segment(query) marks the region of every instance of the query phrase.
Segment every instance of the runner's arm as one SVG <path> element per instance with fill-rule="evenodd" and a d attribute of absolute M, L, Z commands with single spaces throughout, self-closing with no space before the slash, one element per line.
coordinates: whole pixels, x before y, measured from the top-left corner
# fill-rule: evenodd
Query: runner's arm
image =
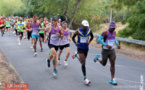
<path fill-rule="evenodd" d="M 115 39 L 114 43 L 117 45 L 119 45 L 119 44 L 116 38 Z M 115 34 L 116 36 L 116 31 Z"/>
<path fill-rule="evenodd" d="M 64 34 L 63 33 L 62 27 L 60 25 L 60 38 L 63 38 Z"/>
<path fill-rule="evenodd" d="M 103 46 L 107 46 L 107 44 L 101 39 L 105 39 L 104 38 L 106 35 L 107 31 L 104 31 L 99 37 L 98 42 L 102 44 Z"/>
<path fill-rule="evenodd" d="M 90 37 L 89 43 L 93 40 L 94 36 L 92 32 L 92 29 L 90 32 L 91 39 Z"/>
<path fill-rule="evenodd" d="M 47 36 L 47 35 L 45 34 L 50 33 L 51 27 L 52 26 L 49 26 L 45 28 L 44 31 L 44 37 L 46 40 Z"/>
<path fill-rule="evenodd" d="M 72 38 L 72 40 L 76 45 L 75 37 L 79 34 L 78 29 L 74 34 Z"/>

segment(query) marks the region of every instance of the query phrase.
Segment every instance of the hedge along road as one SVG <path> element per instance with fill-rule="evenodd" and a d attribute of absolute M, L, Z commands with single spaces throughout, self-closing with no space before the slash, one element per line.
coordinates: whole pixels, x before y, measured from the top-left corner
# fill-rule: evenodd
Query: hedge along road
<path fill-rule="evenodd" d="M 33 52 L 30 48 L 30 43 L 27 39 L 23 40 L 22 41 L 22 45 L 20 46 L 17 45 L 17 37 L 12 36 L 12 35 L 8 37 L 8 36 L 5 35 L 4 37 L 0 37 L 0 49 L 4 54 L 9 62 L 14 66 L 19 75 L 25 83 L 29 83 L 29 90 L 139 90 L 141 84 L 141 76 L 145 82 L 145 76 L 144 79 L 145 73 L 145 62 L 143 62 L 125 57 L 117 55 L 116 64 L 116 77 L 118 84 L 117 86 L 114 86 L 109 83 L 110 77 L 111 79 L 110 70 L 110 63 L 107 64 L 106 67 L 101 66 L 98 62 L 96 63 L 93 62 L 93 58 L 94 58 L 96 54 L 101 54 L 101 50 L 96 49 L 94 48 L 90 48 L 86 64 L 87 73 L 87 77 L 91 80 L 91 84 L 87 87 L 84 83 L 80 62 L 76 59 L 72 59 L 70 55 L 68 62 L 68 67 L 64 67 L 63 62 L 65 59 L 65 55 L 66 51 L 63 52 L 61 58 L 61 65 L 57 65 L 58 72 L 59 76 L 55 77 L 53 75 L 52 61 L 51 64 L 51 68 L 48 69 L 45 58 L 46 59 L 48 56 L 49 49 L 47 45 L 48 44 L 43 44 L 43 47 L 44 51 L 40 53 L 40 47 L 38 42 L 37 45 L 38 56 L 36 57 L 33 56 Z M 77 50 L 76 46 L 71 42 L 70 41 L 71 50 L 71 54 L 72 56 L 73 52 Z M 145 85 L 145 83 L 142 84 Z"/>

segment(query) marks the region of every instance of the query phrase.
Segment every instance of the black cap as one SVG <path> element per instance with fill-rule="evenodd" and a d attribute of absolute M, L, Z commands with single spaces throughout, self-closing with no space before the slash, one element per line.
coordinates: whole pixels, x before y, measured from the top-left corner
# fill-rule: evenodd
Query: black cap
<path fill-rule="evenodd" d="M 52 21 L 56 21 L 57 19 L 57 17 L 55 15 L 52 19 Z"/>

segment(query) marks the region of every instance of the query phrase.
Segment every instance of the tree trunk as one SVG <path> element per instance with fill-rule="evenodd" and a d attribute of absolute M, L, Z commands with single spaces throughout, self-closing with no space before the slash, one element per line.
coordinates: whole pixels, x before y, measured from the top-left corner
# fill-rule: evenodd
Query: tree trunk
<path fill-rule="evenodd" d="M 112 20 L 112 8 L 111 6 L 110 13 L 110 23 Z M 112 6 L 112 0 L 110 0 L 111 4 Z"/>
<path fill-rule="evenodd" d="M 110 10 L 110 24 L 112 20 L 112 7 Z"/>
<path fill-rule="evenodd" d="M 68 28 L 70 28 L 70 26 L 71 26 L 74 19 L 74 17 L 79 7 L 79 4 L 81 0 L 77 0 L 76 6 L 73 13 L 69 23 Z"/>
<path fill-rule="evenodd" d="M 64 13 L 64 16 L 67 16 L 69 8 L 69 1 L 67 5 L 66 4 L 66 9 Z"/>

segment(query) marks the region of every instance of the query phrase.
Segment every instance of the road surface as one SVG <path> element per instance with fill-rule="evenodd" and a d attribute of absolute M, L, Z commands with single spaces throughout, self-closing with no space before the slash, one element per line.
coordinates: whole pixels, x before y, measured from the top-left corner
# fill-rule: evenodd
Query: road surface
<path fill-rule="evenodd" d="M 20 46 L 17 45 L 17 39 L 14 35 L 8 36 L 5 33 L 4 37 L 0 37 L 0 49 L 4 54 L 6 58 L 14 67 L 18 73 L 19 75 L 25 83 L 29 83 L 29 90 L 140 90 L 141 80 L 142 75 L 144 76 L 143 78 L 145 82 L 145 62 L 143 62 L 129 58 L 118 55 L 117 54 L 116 65 L 116 77 L 118 84 L 117 86 L 114 86 L 109 83 L 110 77 L 110 65 L 109 61 L 105 67 L 98 63 L 99 62 L 95 63 L 93 62 L 93 58 L 94 58 L 96 54 L 100 54 L 101 52 L 102 51 L 94 48 L 90 48 L 86 64 L 87 76 L 91 81 L 91 83 L 88 87 L 84 84 L 83 75 L 81 70 L 81 66 L 78 60 L 76 59 L 69 58 L 68 61 L 69 66 L 68 67 L 64 67 L 63 62 L 64 59 L 65 61 L 65 56 L 66 50 L 62 53 L 61 60 L 62 65 L 57 65 L 58 74 L 60 74 L 56 77 L 53 76 L 53 66 L 51 61 L 51 68 L 48 68 L 46 63 L 46 59 L 48 56 L 48 52 L 49 48 L 48 48 L 47 44 L 43 44 L 44 50 L 44 52 L 40 52 L 40 47 L 38 42 L 37 45 L 38 56 L 36 57 L 33 56 L 33 52 L 30 48 L 30 41 L 26 40 L 28 39 L 22 40 L 22 45 Z M 76 46 L 71 42 L 70 44 L 71 48 L 71 54 L 72 56 L 73 52 L 77 50 Z M 142 84 L 145 86 L 145 83 Z"/>

